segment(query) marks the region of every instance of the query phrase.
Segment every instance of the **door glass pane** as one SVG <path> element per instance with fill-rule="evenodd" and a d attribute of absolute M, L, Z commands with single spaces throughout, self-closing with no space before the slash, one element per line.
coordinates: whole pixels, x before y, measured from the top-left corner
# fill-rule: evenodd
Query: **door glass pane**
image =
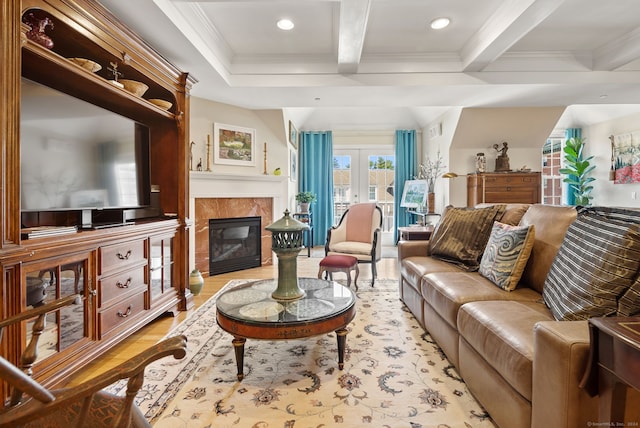
<path fill-rule="evenodd" d="M 391 242 L 394 222 L 394 206 L 393 187 L 395 170 L 395 158 L 392 148 L 381 147 L 372 149 L 336 149 L 334 155 L 334 224 L 338 223 L 343 213 L 352 203 L 365 202 L 377 202 L 383 211 L 383 222 L 382 229 L 384 242 Z"/>
<path fill-rule="evenodd" d="M 160 239 L 156 238 L 151 238 L 151 261 L 150 270 L 151 294 L 152 300 L 160 296 L 172 287 L 172 267 L 173 263 L 172 256 L 173 252 L 172 250 L 173 240 L 169 238 Z"/>
<path fill-rule="evenodd" d="M 86 260 L 42 267 L 26 272 L 26 307 L 37 307 L 50 302 L 73 295 L 78 296 L 74 303 L 59 310 L 49 313 L 46 317 L 46 324 L 38 342 L 38 358 L 42 359 L 68 348 L 77 343 L 88 336 L 85 316 L 87 311 L 86 304 Z M 27 323 L 27 343 L 32 339 L 33 321 Z"/>
<path fill-rule="evenodd" d="M 542 203 L 552 205 L 560 205 L 562 194 L 562 178 L 559 171 L 561 167 L 561 157 L 563 142 L 561 138 L 549 138 L 543 147 L 542 160 L 542 195 L 543 193 Z"/>
<path fill-rule="evenodd" d="M 369 170 L 368 173 L 369 202 L 377 202 L 382 209 L 383 213 L 383 221 L 382 232 L 389 232 L 393 230 L 394 210 L 394 199 L 392 191 L 395 171 L 395 155 L 374 155 L 368 155 Z"/>
<path fill-rule="evenodd" d="M 333 224 L 338 224 L 340 219 L 345 211 L 351 203 L 353 194 L 352 189 L 352 155 L 334 155 L 333 160 L 334 201 L 334 219 Z"/>

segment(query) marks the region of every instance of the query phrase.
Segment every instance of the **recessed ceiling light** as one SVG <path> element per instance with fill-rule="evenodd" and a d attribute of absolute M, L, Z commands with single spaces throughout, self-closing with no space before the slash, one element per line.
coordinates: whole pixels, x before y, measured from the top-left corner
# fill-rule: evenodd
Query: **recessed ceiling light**
<path fill-rule="evenodd" d="M 430 25 L 432 29 L 442 29 L 446 27 L 450 24 L 450 19 L 445 17 L 440 17 L 442 18 L 437 18 L 432 21 Z"/>
<path fill-rule="evenodd" d="M 277 27 L 282 30 L 288 31 L 294 28 L 294 24 L 291 20 L 284 18 L 285 19 L 280 19 L 277 23 Z"/>

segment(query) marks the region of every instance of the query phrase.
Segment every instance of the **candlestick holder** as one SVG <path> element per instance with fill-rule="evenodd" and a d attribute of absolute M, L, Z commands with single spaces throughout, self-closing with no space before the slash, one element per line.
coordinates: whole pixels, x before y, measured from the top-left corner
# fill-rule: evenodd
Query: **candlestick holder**
<path fill-rule="evenodd" d="M 207 171 L 210 172 L 212 171 L 211 166 L 211 145 L 210 136 L 208 133 L 207 138 Z"/>
<path fill-rule="evenodd" d="M 263 173 L 264 175 L 268 175 L 267 168 L 267 144 L 265 141 L 264 146 L 264 160 Z"/>

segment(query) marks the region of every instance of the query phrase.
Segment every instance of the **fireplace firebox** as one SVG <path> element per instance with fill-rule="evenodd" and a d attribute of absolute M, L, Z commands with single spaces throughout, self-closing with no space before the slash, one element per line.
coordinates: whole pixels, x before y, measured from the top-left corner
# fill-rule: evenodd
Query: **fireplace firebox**
<path fill-rule="evenodd" d="M 243 217 L 239 218 L 209 219 L 209 274 L 213 275 L 261 266 L 261 217 Z"/>

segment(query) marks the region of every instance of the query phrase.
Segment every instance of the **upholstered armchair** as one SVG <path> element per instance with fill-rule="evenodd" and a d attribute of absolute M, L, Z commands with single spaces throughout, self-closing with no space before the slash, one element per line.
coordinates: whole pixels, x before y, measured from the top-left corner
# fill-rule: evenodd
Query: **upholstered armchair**
<path fill-rule="evenodd" d="M 381 257 L 381 230 L 383 217 L 381 208 L 374 203 L 358 203 L 350 206 L 342 216 L 338 225 L 332 227 L 328 230 L 325 246 L 325 255 L 349 255 L 357 258 L 359 263 L 370 263 L 372 274 L 372 287 L 377 276 L 376 263 Z"/>
<path fill-rule="evenodd" d="M 16 323 L 34 318 L 32 338 L 22 355 L 20 369 L 0 355 L 0 378 L 11 387 L 11 397 L 0 411 L 0 427 L 51 427 L 58 428 L 90 427 L 94 428 L 107 427 L 150 427 L 139 409 L 135 406 L 134 397 L 143 384 L 144 370 L 149 363 L 172 354 L 177 360 L 186 356 L 186 338 L 182 336 L 175 336 L 160 342 L 114 368 L 79 385 L 67 388 L 52 390 L 46 389 L 31 377 L 31 368 L 37 357 L 37 341 L 45 327 L 47 313 L 55 311 L 74 302 L 79 296 L 73 295 L 34 308 L 0 321 L 0 338 L 4 328 Z M 117 396 L 101 390 L 106 387 L 122 379 L 128 379 L 126 394 L 122 396 Z"/>

